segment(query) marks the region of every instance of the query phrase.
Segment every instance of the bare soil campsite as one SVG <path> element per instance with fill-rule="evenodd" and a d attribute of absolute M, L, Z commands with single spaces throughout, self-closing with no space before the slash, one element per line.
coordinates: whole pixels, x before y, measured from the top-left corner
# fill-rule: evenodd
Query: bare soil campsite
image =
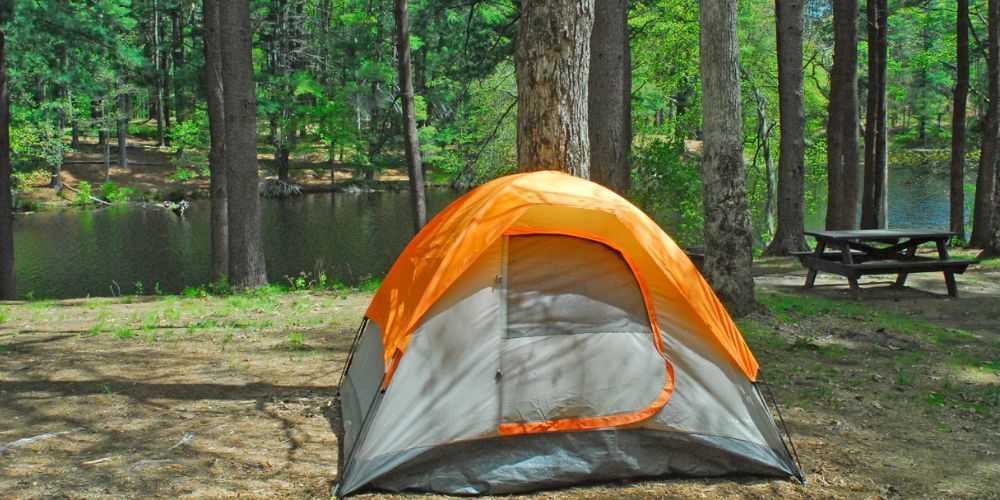
<path fill-rule="evenodd" d="M 331 409 L 343 363 L 359 321 L 373 294 L 370 290 L 306 291 L 288 292 L 269 288 L 250 294 L 104 298 L 4 303 L 0 308 L 0 497 L 170 497 L 329 497 L 337 476 L 336 417 Z M 850 300 L 844 280 L 821 274 L 815 290 L 802 290 L 803 270 L 789 258 L 759 260 L 755 269 L 759 300 L 770 310 L 738 322 L 775 393 L 809 482 L 742 477 L 657 480 L 594 485 L 536 493 L 542 498 L 670 497 L 790 498 L 899 497 L 997 498 L 1000 460 L 1000 261 L 987 261 L 959 277 L 960 298 L 948 298 L 939 275 L 915 275 L 904 289 L 889 288 L 886 277 L 865 278 L 860 302 Z"/>

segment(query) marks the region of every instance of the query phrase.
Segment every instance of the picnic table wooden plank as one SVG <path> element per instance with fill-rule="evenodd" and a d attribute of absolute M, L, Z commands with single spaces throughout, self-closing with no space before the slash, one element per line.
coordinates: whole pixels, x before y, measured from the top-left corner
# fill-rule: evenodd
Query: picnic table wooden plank
<path fill-rule="evenodd" d="M 930 229 L 916 228 L 918 229 L 891 229 L 869 230 L 845 230 L 823 231 L 806 231 L 805 234 L 813 237 L 839 241 L 846 240 L 875 240 L 912 238 L 949 238 L 955 234 L 949 231 Z"/>

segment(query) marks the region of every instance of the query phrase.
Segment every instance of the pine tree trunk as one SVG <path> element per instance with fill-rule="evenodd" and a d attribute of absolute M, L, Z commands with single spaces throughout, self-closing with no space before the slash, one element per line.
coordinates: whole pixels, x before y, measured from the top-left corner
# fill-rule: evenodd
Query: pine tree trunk
<path fill-rule="evenodd" d="M 410 190 L 411 207 L 415 232 L 419 232 L 426 223 L 426 208 L 425 189 L 418 131 L 416 121 L 414 100 L 413 77 L 411 69 L 411 59 L 409 33 L 409 21 L 407 0 L 394 0 L 394 13 L 396 28 L 396 47 L 403 116 L 405 153 Z"/>
<path fill-rule="evenodd" d="M 256 150 L 256 121 L 257 115 L 252 51 L 252 29 L 250 23 L 250 0 L 227 0 L 219 2 L 219 10 L 223 91 L 226 177 L 229 241 L 229 282 L 238 289 L 255 288 L 267 284 L 265 264 L 261 238 L 261 228 L 258 186 L 258 164 Z"/>
<path fill-rule="evenodd" d="M 67 100 L 68 112 L 70 113 L 70 117 L 71 139 L 70 148 L 75 149 L 79 149 L 79 132 L 74 105 L 73 103 L 72 92 L 67 89 Z"/>
<path fill-rule="evenodd" d="M 123 169 L 128 168 L 126 139 L 127 139 L 128 116 L 127 97 L 125 93 L 118 94 L 118 113 L 117 128 L 118 144 L 119 166 Z"/>
<path fill-rule="evenodd" d="M 185 104 L 184 95 L 184 89 L 182 76 L 184 64 L 184 52 L 183 21 L 180 14 L 181 4 L 179 3 L 171 10 L 172 45 L 173 49 L 172 56 L 174 63 L 174 93 L 175 117 L 176 123 L 181 124 L 184 120 L 184 108 Z"/>
<path fill-rule="evenodd" d="M 1000 0 L 988 0 L 988 56 L 987 65 L 989 102 L 983 139 L 976 185 L 973 226 L 969 244 L 974 247 L 982 248 L 987 246 L 991 230 L 996 181 L 997 145 L 1000 140 Z"/>
<path fill-rule="evenodd" d="M 965 202 L 964 191 L 965 159 L 966 111 L 969 88 L 969 0 L 957 0 L 956 35 L 956 84 L 954 90 L 950 168 L 950 230 L 958 235 L 960 239 L 965 240 L 964 206 Z"/>
<path fill-rule="evenodd" d="M 584 178 L 590 178 L 588 115 L 588 88 L 590 49 L 590 38 L 594 17 L 594 0 L 526 0 L 522 2 L 515 46 L 515 61 L 518 86 L 518 103 L 517 154 L 519 171 L 559 170 Z"/>
<path fill-rule="evenodd" d="M 808 249 L 804 235 L 804 194 L 805 128 L 803 55 L 804 0 L 775 0 L 778 68 L 779 120 L 781 129 L 778 172 L 777 229 L 774 237 L 764 253 L 768 255 L 784 255 Z"/>
<path fill-rule="evenodd" d="M 289 178 L 289 173 L 290 151 L 283 146 L 280 139 L 277 139 L 274 154 L 276 171 L 279 181 L 288 182 Z M 281 130 L 279 133 L 284 134 L 285 130 Z"/>
<path fill-rule="evenodd" d="M 629 59 L 627 20 L 627 0 L 595 0 L 593 33 L 590 39 L 590 67 L 588 89 L 588 122 L 591 174 L 591 179 L 621 194 L 626 194 L 630 185 L 630 176 L 628 160 L 630 145 L 630 119 L 627 114 L 630 94 L 625 81 L 631 78 L 630 71 L 625 69 Z"/>
<path fill-rule="evenodd" d="M 12 166 L 10 156 L 10 132 L 9 88 L 6 69 L 5 31 L 0 30 L 0 300 L 14 300 L 16 297 L 13 236 L 12 193 Z"/>
<path fill-rule="evenodd" d="M 702 114 L 704 133 L 703 160 L 703 204 L 705 211 L 705 243 L 706 251 L 703 267 L 705 277 L 731 313 L 738 316 L 748 314 L 757 308 L 754 296 L 754 285 L 751 273 L 752 257 L 752 241 L 750 219 L 745 187 L 745 168 L 743 162 L 742 119 L 740 105 L 739 56 L 737 30 L 737 0 L 700 0 L 700 38 L 701 52 L 700 65 L 703 94 Z"/>
<path fill-rule="evenodd" d="M 859 185 L 859 135 L 857 57 L 858 33 L 857 25 L 858 9 L 858 0 L 833 0 L 834 28 L 834 49 L 831 76 L 827 136 L 828 199 L 826 221 L 826 229 L 851 229 L 856 226 Z"/>
<path fill-rule="evenodd" d="M 225 123 L 223 93 L 219 7 L 220 0 L 204 0 L 203 5 L 204 33 L 204 45 L 206 96 L 211 146 L 209 152 L 210 187 L 211 201 L 211 240 L 213 281 L 229 274 L 228 249 L 228 223 L 225 152 Z"/>
<path fill-rule="evenodd" d="M 163 123 L 165 134 L 164 141 L 164 145 L 170 145 L 171 141 L 170 135 L 171 127 L 171 108 L 170 97 L 171 93 L 170 76 L 170 71 L 172 56 L 168 54 L 161 54 L 160 83 L 160 88 L 159 101 L 163 115 Z M 166 36 L 166 28 L 162 25 L 166 24 L 161 21 L 160 26 L 159 38 L 162 42 Z"/>
<path fill-rule="evenodd" d="M 862 229 L 879 229 L 887 227 L 887 124 L 886 120 L 887 106 L 887 25 L 888 15 L 887 0 L 870 0 L 867 5 L 868 35 L 868 92 L 865 137 L 864 183 L 863 190 L 861 225 Z"/>
<path fill-rule="evenodd" d="M 100 129 L 99 133 L 104 139 L 101 145 L 103 147 L 102 170 L 104 176 L 105 182 L 110 180 L 111 147 L 108 138 L 110 133 L 106 113 L 106 99 L 102 98 L 100 102 Z"/>
<path fill-rule="evenodd" d="M 159 147 L 166 147 L 165 122 L 165 109 L 163 83 L 163 61 L 160 34 L 160 16 L 158 8 L 158 0 L 154 0 L 153 9 L 154 64 L 156 93 L 154 97 L 155 105 L 155 115 L 157 127 L 157 136 Z"/>

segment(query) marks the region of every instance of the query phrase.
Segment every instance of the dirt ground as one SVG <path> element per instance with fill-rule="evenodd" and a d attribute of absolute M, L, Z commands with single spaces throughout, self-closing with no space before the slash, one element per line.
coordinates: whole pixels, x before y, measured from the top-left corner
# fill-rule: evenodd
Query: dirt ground
<path fill-rule="evenodd" d="M 347 350 L 371 292 L 264 292 L 247 297 L 135 297 L 0 304 L 0 497 L 236 497 L 328 497 L 337 476 L 336 444 L 329 407 Z M 809 483 L 761 478 L 665 479 L 589 486 L 538 493 L 538 498 L 705 497 L 761 498 L 926 497 L 1000 498 L 1000 263 L 995 261 L 959 277 L 960 299 L 947 298 L 940 275 L 913 275 L 906 289 L 881 286 L 885 279 L 866 280 L 862 302 L 849 301 L 846 282 L 822 275 L 815 290 L 802 290 L 803 272 L 787 258 L 759 261 L 757 281 L 760 300 L 773 312 L 738 322 L 775 392 L 801 458 Z"/>

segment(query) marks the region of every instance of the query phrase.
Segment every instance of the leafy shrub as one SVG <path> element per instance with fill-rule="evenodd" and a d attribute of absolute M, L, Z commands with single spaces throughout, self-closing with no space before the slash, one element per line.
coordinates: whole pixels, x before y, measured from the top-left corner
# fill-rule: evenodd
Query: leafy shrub
<path fill-rule="evenodd" d="M 109 181 L 102 184 L 99 188 L 102 197 L 109 202 L 115 204 L 125 202 L 135 198 L 137 194 L 134 189 L 127 187 L 117 187 L 114 182 Z"/>
<path fill-rule="evenodd" d="M 84 205 L 92 203 L 92 191 L 90 183 L 86 181 L 80 181 L 77 188 L 76 197 L 73 199 L 72 204 L 77 205 Z"/>
<path fill-rule="evenodd" d="M 668 232 L 684 245 L 695 245 L 700 242 L 704 223 L 702 208 L 702 184 L 700 162 L 687 156 L 683 140 L 665 139 L 655 138 L 650 143 L 637 147 L 634 151 L 633 166 L 633 185 L 631 197 L 656 219 L 666 226 Z"/>

